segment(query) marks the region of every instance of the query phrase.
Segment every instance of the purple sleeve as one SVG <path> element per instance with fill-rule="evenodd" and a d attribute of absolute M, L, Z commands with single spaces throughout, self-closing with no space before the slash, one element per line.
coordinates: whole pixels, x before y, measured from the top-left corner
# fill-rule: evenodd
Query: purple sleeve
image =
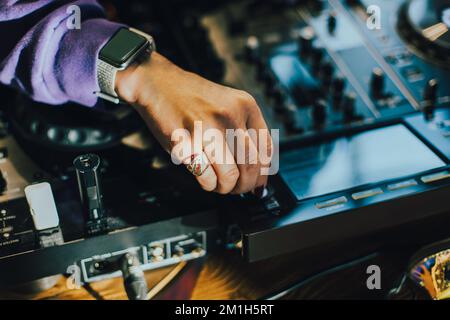
<path fill-rule="evenodd" d="M 63 1 L 43 0 L 0 0 L 0 33 L 2 37 L 0 49 L 0 82 L 17 88 L 28 95 L 34 100 L 51 104 L 60 104 L 72 101 L 88 106 L 92 106 L 96 103 L 97 98 L 94 92 L 98 90 L 96 75 L 96 59 L 101 48 L 122 25 L 105 20 L 103 8 L 94 0 Z M 75 28 L 73 11 L 68 8 L 72 5 L 79 6 L 81 21 L 80 28 Z"/>

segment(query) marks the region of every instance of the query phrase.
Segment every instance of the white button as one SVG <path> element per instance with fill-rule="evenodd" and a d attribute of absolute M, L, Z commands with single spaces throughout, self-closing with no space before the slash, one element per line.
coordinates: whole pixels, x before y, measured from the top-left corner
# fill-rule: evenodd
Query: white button
<path fill-rule="evenodd" d="M 328 200 L 321 202 L 319 202 L 315 204 L 318 209 L 321 209 L 329 207 L 336 205 L 345 203 L 347 202 L 347 198 L 345 196 L 341 196 L 343 197 L 340 197 Z"/>
<path fill-rule="evenodd" d="M 425 183 L 430 183 L 445 179 L 449 178 L 450 176 L 450 172 L 446 171 L 442 171 L 444 172 L 441 172 L 424 176 L 421 177 L 421 181 Z"/>
<path fill-rule="evenodd" d="M 384 191 L 380 188 L 374 188 L 376 189 L 372 189 L 359 192 L 352 194 L 352 198 L 355 200 L 358 200 L 370 197 L 384 193 L 382 192 Z"/>
<path fill-rule="evenodd" d="M 392 184 L 390 184 L 387 186 L 388 190 L 392 191 L 401 189 L 410 187 L 415 186 L 418 184 L 416 180 L 412 179 L 411 179 L 409 180 L 408 180 Z"/>
<path fill-rule="evenodd" d="M 50 184 L 46 182 L 27 186 L 24 190 L 26 197 L 34 223 L 36 230 L 43 230 L 56 227 L 59 225 L 59 219 L 55 203 Z"/>

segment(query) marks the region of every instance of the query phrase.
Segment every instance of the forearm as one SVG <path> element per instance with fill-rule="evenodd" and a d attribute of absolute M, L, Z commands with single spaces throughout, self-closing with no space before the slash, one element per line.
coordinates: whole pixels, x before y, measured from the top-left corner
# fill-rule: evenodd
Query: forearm
<path fill-rule="evenodd" d="M 0 49 L 0 81 L 5 84 L 16 87 L 27 94 L 34 100 L 52 104 L 60 104 L 71 101 L 88 106 L 93 106 L 98 99 L 93 92 L 98 91 L 96 75 L 96 59 L 101 48 L 122 25 L 107 21 L 104 17 L 103 9 L 96 1 L 90 0 L 68 1 L 57 1 L 43 0 L 31 2 L 0 0 L 0 33 L 4 35 L 2 45 Z M 77 5 L 80 9 L 81 24 L 79 29 L 69 28 L 71 15 L 66 9 L 71 5 Z"/>

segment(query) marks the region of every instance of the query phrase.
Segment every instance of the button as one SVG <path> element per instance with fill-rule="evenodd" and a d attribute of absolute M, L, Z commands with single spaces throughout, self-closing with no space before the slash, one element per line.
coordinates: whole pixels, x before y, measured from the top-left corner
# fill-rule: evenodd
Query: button
<path fill-rule="evenodd" d="M 448 171 L 444 171 L 438 173 L 427 175 L 421 177 L 421 181 L 425 183 L 430 183 L 445 179 L 449 178 L 450 176 L 450 172 Z"/>
<path fill-rule="evenodd" d="M 344 196 L 339 197 L 321 202 L 316 203 L 315 206 L 319 209 L 327 208 L 333 206 L 345 203 L 347 202 L 347 198 Z"/>
<path fill-rule="evenodd" d="M 380 188 L 374 188 L 376 189 L 372 189 L 359 192 L 352 194 L 352 198 L 355 200 L 365 199 L 366 198 L 381 194 L 383 193 L 383 190 Z"/>
<path fill-rule="evenodd" d="M 30 208 L 31 213 L 36 230 L 43 230 L 56 227 L 59 225 L 59 219 L 53 195 L 50 184 L 46 182 L 30 185 L 28 185 L 24 190 L 26 198 Z"/>
<path fill-rule="evenodd" d="M 408 180 L 396 183 L 390 184 L 387 186 L 388 190 L 393 191 L 401 189 L 410 187 L 415 186 L 418 184 L 416 180 L 412 179 L 411 179 L 409 180 Z"/>

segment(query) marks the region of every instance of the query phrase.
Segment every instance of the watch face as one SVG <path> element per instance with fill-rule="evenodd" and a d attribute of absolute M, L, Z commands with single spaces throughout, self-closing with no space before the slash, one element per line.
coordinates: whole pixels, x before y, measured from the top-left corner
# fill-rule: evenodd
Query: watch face
<path fill-rule="evenodd" d="M 137 52 L 147 45 L 148 41 L 146 38 L 125 28 L 122 28 L 115 34 L 101 50 L 99 55 L 100 59 L 118 68 L 125 66 L 126 62 Z"/>

